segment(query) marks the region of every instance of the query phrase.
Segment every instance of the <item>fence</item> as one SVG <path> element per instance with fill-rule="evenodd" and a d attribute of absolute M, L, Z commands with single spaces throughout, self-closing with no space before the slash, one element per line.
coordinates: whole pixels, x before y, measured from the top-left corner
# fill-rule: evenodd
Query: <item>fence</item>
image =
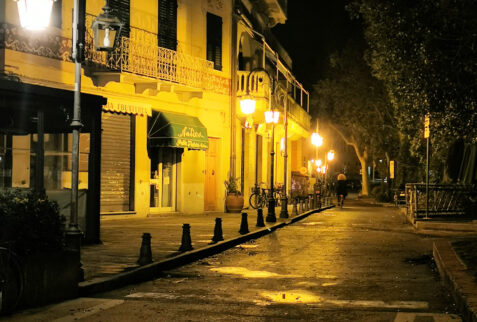
<path fill-rule="evenodd" d="M 472 203 L 471 201 L 471 197 L 474 190 L 472 186 L 468 185 L 461 185 L 453 184 L 449 185 L 437 184 L 429 184 L 429 194 L 428 217 L 442 216 L 460 216 L 469 215 L 469 211 Z M 407 213 L 415 218 L 422 218 L 426 216 L 426 184 L 408 183 L 405 187 Z"/>

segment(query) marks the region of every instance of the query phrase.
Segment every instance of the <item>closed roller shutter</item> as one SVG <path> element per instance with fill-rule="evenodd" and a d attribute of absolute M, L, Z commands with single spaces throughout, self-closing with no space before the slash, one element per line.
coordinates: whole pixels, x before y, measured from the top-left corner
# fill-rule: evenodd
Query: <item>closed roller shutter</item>
<path fill-rule="evenodd" d="M 131 116 L 127 115 L 104 112 L 102 114 L 102 134 L 101 173 L 101 213 L 128 211 L 130 210 L 131 157 Z"/>

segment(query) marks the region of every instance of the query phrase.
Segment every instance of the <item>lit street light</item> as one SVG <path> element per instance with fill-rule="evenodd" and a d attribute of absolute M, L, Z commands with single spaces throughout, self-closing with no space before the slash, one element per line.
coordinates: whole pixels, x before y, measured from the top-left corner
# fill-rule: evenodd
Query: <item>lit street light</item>
<path fill-rule="evenodd" d="M 77 251 L 79 254 L 82 234 L 78 226 L 78 184 L 79 162 L 79 146 L 80 132 L 83 125 L 81 122 L 81 64 L 83 56 L 84 44 L 84 35 L 85 31 L 84 24 L 85 20 L 84 13 L 80 8 L 85 8 L 85 0 L 74 0 L 73 20 L 72 58 L 75 63 L 75 74 L 74 95 L 72 127 L 72 169 L 71 192 L 71 208 L 70 219 L 66 235 L 66 245 L 68 249 Z M 103 9 L 104 13 L 99 15 L 93 22 L 92 26 L 94 37 L 95 49 L 103 51 L 113 51 L 120 34 L 123 24 L 119 19 L 110 13 L 109 1 L 107 0 Z M 21 24 L 29 29 L 41 30 L 47 27 L 50 19 L 53 0 L 18 0 L 18 6 Z"/>

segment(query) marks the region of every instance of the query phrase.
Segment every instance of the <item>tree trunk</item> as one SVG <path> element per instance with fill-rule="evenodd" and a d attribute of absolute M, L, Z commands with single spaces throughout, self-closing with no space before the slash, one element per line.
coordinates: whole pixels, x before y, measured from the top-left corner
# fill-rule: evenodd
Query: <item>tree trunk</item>
<path fill-rule="evenodd" d="M 361 195 L 364 196 L 368 196 L 369 194 L 369 178 L 367 172 L 367 154 L 366 150 L 363 154 L 358 153 L 356 149 L 356 154 L 359 160 L 361 165 L 362 179 L 362 188 Z"/>
<path fill-rule="evenodd" d="M 334 129 L 345 142 L 348 145 L 353 147 L 361 165 L 362 179 L 362 187 L 361 196 L 369 196 L 369 180 L 367 172 L 368 153 L 366 145 L 363 149 L 363 152 L 361 153 L 359 148 L 358 143 L 353 137 L 347 137 L 336 127 L 332 124 L 330 124 L 331 128 Z"/>

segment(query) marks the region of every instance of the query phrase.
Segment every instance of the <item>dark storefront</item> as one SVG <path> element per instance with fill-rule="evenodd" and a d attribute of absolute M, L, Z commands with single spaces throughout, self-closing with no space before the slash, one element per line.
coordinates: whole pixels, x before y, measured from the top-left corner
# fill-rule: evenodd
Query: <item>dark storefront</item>
<path fill-rule="evenodd" d="M 70 125 L 73 112 L 73 92 L 7 80 L 0 80 L 0 188 L 24 188 L 45 189 L 49 198 L 58 201 L 61 213 L 69 220 L 71 196 L 71 151 L 72 131 Z M 85 236 L 85 242 L 99 242 L 100 187 L 101 109 L 106 99 L 94 95 L 82 94 L 81 99 L 83 129 L 80 138 L 79 191 L 79 225 Z"/>

